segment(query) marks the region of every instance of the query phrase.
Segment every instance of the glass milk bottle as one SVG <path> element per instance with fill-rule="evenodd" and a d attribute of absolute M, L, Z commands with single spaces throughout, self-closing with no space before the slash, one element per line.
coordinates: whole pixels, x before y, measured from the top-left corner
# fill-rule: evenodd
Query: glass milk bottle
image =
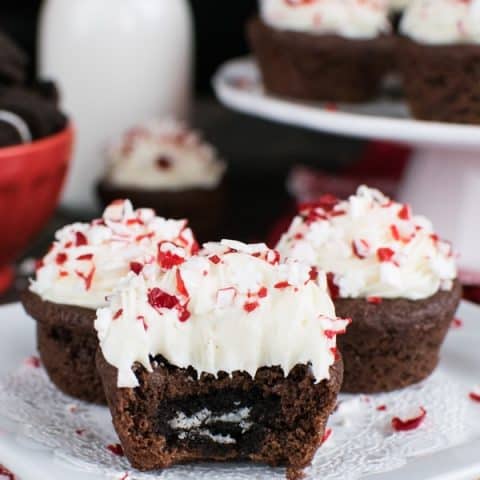
<path fill-rule="evenodd" d="M 39 29 L 39 70 L 41 75 L 57 82 L 62 94 L 64 108 L 71 118 L 77 132 L 76 151 L 64 194 L 63 204 L 69 208 L 92 209 L 95 205 L 95 187 L 104 170 L 104 149 L 109 140 L 135 124 L 155 116 L 173 115 L 184 120 L 188 115 L 191 98 L 193 41 L 191 12 L 187 0 L 46 0 L 43 6 Z"/>

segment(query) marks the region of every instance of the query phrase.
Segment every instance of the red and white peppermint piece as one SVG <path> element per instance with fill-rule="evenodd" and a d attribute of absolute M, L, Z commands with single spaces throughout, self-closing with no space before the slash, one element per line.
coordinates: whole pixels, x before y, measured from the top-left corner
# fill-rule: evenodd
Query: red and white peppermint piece
<path fill-rule="evenodd" d="M 324 445 L 331 439 L 333 432 L 332 428 L 326 428 L 326 429 L 323 436 L 321 444 L 322 446 Z"/>
<path fill-rule="evenodd" d="M 363 239 L 359 239 L 357 240 L 353 240 L 352 245 L 352 249 L 355 256 L 360 259 L 364 259 L 368 257 L 370 254 L 371 248 L 369 242 Z"/>
<path fill-rule="evenodd" d="M 123 458 L 124 454 L 123 449 L 121 445 L 117 443 L 118 444 L 110 444 L 106 446 L 107 450 L 108 450 L 113 454 L 117 456 L 122 456 Z"/>
<path fill-rule="evenodd" d="M 451 328 L 456 329 L 462 328 L 463 326 L 463 322 L 460 318 L 456 317 L 452 320 Z"/>
<path fill-rule="evenodd" d="M 426 408 L 420 407 L 418 411 L 413 415 L 406 418 L 394 417 L 392 420 L 392 427 L 395 431 L 400 432 L 412 431 L 420 427 L 424 421 L 427 415 Z"/>
<path fill-rule="evenodd" d="M 237 290 L 233 287 L 229 287 L 218 290 L 216 300 L 216 306 L 219 308 L 225 308 L 233 304 L 237 294 Z"/>
<path fill-rule="evenodd" d="M 473 401 L 477 403 L 480 403 L 480 385 L 477 385 L 469 394 L 469 398 Z"/>
<path fill-rule="evenodd" d="M 40 368 L 41 364 L 41 361 L 39 357 L 35 356 L 31 356 L 31 357 L 26 358 L 24 362 L 25 365 L 32 368 Z"/>
<path fill-rule="evenodd" d="M 16 480 L 16 476 L 8 469 L 4 466 L 5 465 L 0 464 L 0 480 Z"/>

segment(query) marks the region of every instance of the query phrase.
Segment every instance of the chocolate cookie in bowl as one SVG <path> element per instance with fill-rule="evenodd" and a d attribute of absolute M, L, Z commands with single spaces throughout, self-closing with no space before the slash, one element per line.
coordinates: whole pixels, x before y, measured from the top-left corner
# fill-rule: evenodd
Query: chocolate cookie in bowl
<path fill-rule="evenodd" d="M 39 80 L 30 81 L 27 77 L 27 68 L 29 60 L 25 53 L 17 46 L 7 36 L 0 32 L 0 148 L 31 142 L 55 135 L 65 129 L 68 122 L 67 118 L 61 111 L 59 107 L 59 93 L 54 83 L 49 81 Z"/>
<path fill-rule="evenodd" d="M 330 196 L 323 196 L 319 201 L 304 205 L 277 247 L 283 257 L 302 260 L 328 272 L 329 286 L 338 315 L 352 317 L 352 325 L 339 342 L 345 365 L 345 378 L 342 391 L 353 393 L 370 393 L 396 390 L 420 382 L 429 376 L 438 364 L 441 346 L 448 331 L 461 298 L 461 287 L 457 277 L 456 258 L 450 244 L 441 240 L 435 232 L 430 221 L 424 217 L 413 215 L 409 206 L 392 201 L 377 190 L 363 186 L 345 202 Z"/>
<path fill-rule="evenodd" d="M 369 100 L 377 95 L 384 75 L 390 69 L 394 50 L 394 41 L 389 15 L 388 0 L 324 0 L 302 1 L 278 0 L 259 0 L 259 15 L 248 24 L 248 36 L 260 70 L 266 90 L 271 94 L 303 100 L 346 102 L 359 102 Z"/>
<path fill-rule="evenodd" d="M 121 278 L 131 272 L 136 275 L 153 263 L 161 268 L 182 262 L 199 248 L 186 221 L 169 220 L 159 217 L 150 209 L 134 210 L 129 201 L 118 201 L 111 204 L 105 211 L 102 217 L 89 223 L 78 223 L 67 226 L 57 232 L 55 241 L 49 251 L 39 263 L 35 276 L 28 291 L 23 294 L 22 302 L 25 309 L 37 323 L 37 339 L 41 359 L 52 382 L 63 392 L 80 399 L 103 404 L 105 400 L 102 386 L 95 367 L 95 355 L 98 343 L 94 327 L 96 309 L 106 305 L 109 297 Z"/>
<path fill-rule="evenodd" d="M 280 263 L 278 253 L 261 244 L 251 245 L 225 240 L 220 243 L 208 243 L 197 255 L 161 274 L 151 271 L 124 280 L 106 308 L 100 309 L 95 324 L 101 341 L 97 361 L 115 427 L 126 455 L 132 465 L 141 470 L 164 468 L 180 463 L 199 461 L 248 461 L 301 469 L 309 464 L 322 442 L 327 420 L 335 405 L 342 378 L 342 361 L 336 350 L 336 337 L 344 332 L 349 322 L 337 318 L 326 285 L 325 276 L 298 262 Z"/>
<path fill-rule="evenodd" d="M 28 87 L 23 86 L 9 87 L 0 87 L 0 148 L 39 140 L 59 133 L 67 127 L 68 120 L 58 107 L 58 93 L 54 84 L 50 82 L 38 82 Z"/>
<path fill-rule="evenodd" d="M 222 225 L 226 211 L 227 193 L 224 177 L 226 170 L 226 164 L 219 156 L 214 147 L 206 142 L 199 132 L 194 131 L 178 121 L 168 120 L 155 120 L 133 128 L 111 145 L 107 152 L 107 171 L 98 188 L 101 199 L 106 204 L 115 198 L 130 198 L 136 203 L 155 209 L 160 215 L 170 218 L 188 218 L 193 229 L 201 242 L 218 238 L 221 234 Z"/>

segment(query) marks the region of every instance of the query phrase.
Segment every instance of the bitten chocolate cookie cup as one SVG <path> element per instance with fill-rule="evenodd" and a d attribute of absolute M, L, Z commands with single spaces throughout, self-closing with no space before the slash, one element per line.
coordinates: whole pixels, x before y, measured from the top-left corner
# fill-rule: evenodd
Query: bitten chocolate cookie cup
<path fill-rule="evenodd" d="M 433 45 L 421 44 L 404 37 L 399 40 L 399 62 L 403 77 L 403 81 L 407 99 L 412 115 L 416 118 L 424 120 L 455 123 L 480 124 L 480 45 Z"/>
<path fill-rule="evenodd" d="M 395 40 L 392 35 L 382 35 L 375 39 L 349 39 L 334 35 L 316 35 L 298 32 L 279 30 L 270 27 L 258 18 L 254 18 L 248 24 L 248 35 L 252 49 L 257 58 L 266 90 L 271 93 L 279 96 L 305 100 L 345 102 L 361 102 L 371 99 L 378 94 L 384 74 L 391 68 L 394 51 Z"/>
<path fill-rule="evenodd" d="M 72 397 L 89 402 L 101 404 L 106 404 L 102 383 L 96 369 L 95 358 L 98 342 L 94 326 L 96 311 L 85 308 L 58 304 L 42 300 L 38 295 L 26 290 L 22 296 L 22 303 L 27 313 L 37 321 L 37 342 L 41 360 L 51 381 L 63 392 Z"/>
<path fill-rule="evenodd" d="M 381 303 L 370 303 L 364 299 L 338 299 L 334 301 L 337 314 L 341 316 L 350 316 L 353 320 L 346 334 L 338 338 L 339 347 L 343 357 L 345 368 L 344 380 L 342 391 L 348 393 L 372 393 L 387 392 L 403 388 L 424 380 L 434 371 L 439 361 L 439 352 L 448 331 L 461 298 L 461 284 L 457 281 L 451 291 L 440 291 L 433 296 L 424 300 L 413 301 L 405 299 L 383 299 Z"/>
<path fill-rule="evenodd" d="M 216 188 L 211 190 L 198 188 L 176 191 L 153 191 L 123 187 L 118 187 L 105 180 L 98 184 L 98 192 L 102 202 L 105 206 L 120 198 L 129 198 L 133 204 L 146 208 L 153 208 L 160 217 L 176 219 L 188 219 L 190 226 L 201 243 L 221 238 L 225 219 L 226 205 L 228 201 L 227 190 L 225 180 Z"/>
<path fill-rule="evenodd" d="M 279 367 L 259 369 L 254 379 L 245 372 L 235 372 L 231 377 L 224 373 L 216 377 L 204 374 L 199 379 L 194 368 L 181 369 L 169 364 L 159 356 L 155 360 L 153 373 L 149 373 L 141 366 L 134 366 L 140 386 L 134 389 L 117 387 L 117 370 L 108 364 L 99 349 L 97 356 L 97 366 L 103 381 L 114 424 L 124 451 L 133 467 L 145 471 L 169 467 L 175 464 L 200 461 L 233 461 L 245 460 L 277 466 L 285 466 L 299 469 L 308 465 L 322 441 L 328 417 L 334 409 L 342 380 L 343 367 L 341 359 L 331 368 L 331 380 L 316 384 L 308 367 L 298 364 L 286 378 Z"/>

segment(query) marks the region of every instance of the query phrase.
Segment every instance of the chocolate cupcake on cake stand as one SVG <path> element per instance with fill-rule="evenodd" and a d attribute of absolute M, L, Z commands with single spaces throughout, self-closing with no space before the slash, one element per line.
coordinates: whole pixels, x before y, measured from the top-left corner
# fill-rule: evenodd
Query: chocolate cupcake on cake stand
<path fill-rule="evenodd" d="M 407 203 L 433 221 L 440 236 L 451 241 L 461 254 L 459 261 L 460 278 L 463 282 L 478 281 L 480 270 L 480 255 L 475 241 L 480 233 L 480 224 L 476 221 L 480 199 L 480 105 L 478 91 L 480 83 L 474 65 L 480 64 L 480 5 L 480 1 L 460 2 L 449 0 L 414 0 L 405 12 L 401 27 L 402 36 L 399 54 L 403 67 L 407 100 L 395 100 L 382 93 L 374 100 L 358 104 L 343 102 L 305 102 L 304 97 L 299 101 L 272 91 L 262 77 L 262 70 L 253 59 L 239 59 L 228 62 L 218 72 L 213 82 L 217 95 L 221 102 L 233 109 L 279 122 L 334 134 L 366 139 L 385 140 L 410 145 L 413 149 L 409 166 L 400 188 L 398 200 Z M 430 12 L 422 21 L 414 21 L 421 11 Z M 460 36 L 458 22 L 465 26 L 465 30 Z M 437 24 L 441 13 L 443 29 Z M 296 1 L 298 10 L 304 8 Z"/>
<path fill-rule="evenodd" d="M 335 0 L 299 2 L 279 0 L 259 0 L 260 15 L 249 23 L 247 33 L 267 90 L 276 95 L 306 100 L 361 102 L 374 97 L 378 92 L 383 76 L 390 67 L 394 45 L 387 1 L 348 1 Z"/>
<path fill-rule="evenodd" d="M 155 120 L 136 127 L 127 132 L 107 150 L 108 164 L 106 174 L 97 188 L 104 205 L 119 198 L 129 198 L 136 204 L 155 209 L 159 215 L 177 219 L 188 218 L 200 242 L 211 240 L 220 237 L 226 202 L 226 188 L 224 180 L 226 165 L 219 157 L 214 147 L 207 143 L 200 134 L 173 120 Z"/>
<path fill-rule="evenodd" d="M 276 248 L 284 260 L 290 258 L 310 264 L 319 270 L 326 270 L 330 292 L 338 315 L 353 319 L 351 327 L 339 343 L 345 366 L 343 391 L 350 393 L 375 393 L 397 390 L 423 381 L 433 372 L 439 362 L 439 350 L 451 325 L 461 297 L 461 287 L 457 277 L 455 253 L 451 245 L 441 240 L 427 218 L 413 214 L 409 206 L 395 202 L 377 190 L 362 186 L 347 200 L 341 201 L 330 195 L 325 195 L 316 201 L 302 205 L 298 214 Z"/>

